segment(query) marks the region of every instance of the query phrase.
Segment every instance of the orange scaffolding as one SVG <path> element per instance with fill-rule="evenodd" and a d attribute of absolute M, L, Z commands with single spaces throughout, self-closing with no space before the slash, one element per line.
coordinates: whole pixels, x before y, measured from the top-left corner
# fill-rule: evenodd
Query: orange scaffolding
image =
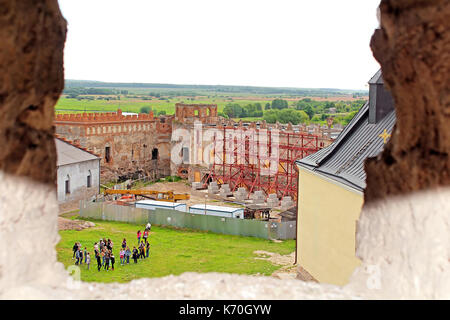
<path fill-rule="evenodd" d="M 213 162 L 210 172 L 204 178 L 204 186 L 211 181 L 215 181 L 219 184 L 229 184 L 231 191 L 235 191 L 240 187 L 245 187 L 250 194 L 257 190 L 263 190 L 266 196 L 271 193 L 276 193 L 278 197 L 289 196 L 297 200 L 297 186 L 298 174 L 295 168 L 295 161 L 311 154 L 319 150 L 319 136 L 300 132 L 237 127 L 220 127 L 213 138 Z"/>

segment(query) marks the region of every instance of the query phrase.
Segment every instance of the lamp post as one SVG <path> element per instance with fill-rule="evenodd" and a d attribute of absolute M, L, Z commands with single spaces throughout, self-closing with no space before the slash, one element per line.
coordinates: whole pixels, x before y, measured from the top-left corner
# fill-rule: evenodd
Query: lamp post
<path fill-rule="evenodd" d="M 206 204 L 208 196 L 209 195 L 205 195 L 205 202 L 204 213 L 206 216 Z"/>

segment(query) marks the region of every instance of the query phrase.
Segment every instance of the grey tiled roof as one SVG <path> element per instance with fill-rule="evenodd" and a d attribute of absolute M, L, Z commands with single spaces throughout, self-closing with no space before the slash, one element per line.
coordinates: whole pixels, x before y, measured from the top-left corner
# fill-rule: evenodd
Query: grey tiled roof
<path fill-rule="evenodd" d="M 384 147 L 384 141 L 379 135 L 386 129 L 387 133 L 391 134 L 396 118 L 394 109 L 388 113 L 382 120 L 375 124 L 368 123 L 369 105 L 367 102 L 344 129 L 335 141 L 329 146 L 309 156 L 297 161 L 297 164 L 310 169 L 361 191 L 365 189 L 366 183 L 365 184 L 366 175 L 364 169 L 364 160 L 370 157 L 374 157 L 380 153 Z"/>
<path fill-rule="evenodd" d="M 57 166 L 61 166 L 69 164 L 75 163 L 92 160 L 99 159 L 98 157 L 92 154 L 74 146 L 69 143 L 63 141 L 56 138 L 55 137 L 55 141 L 57 153 Z"/>
<path fill-rule="evenodd" d="M 371 84 L 384 84 L 384 81 L 382 75 L 381 69 L 379 69 L 374 76 L 370 79 L 368 83 Z"/>

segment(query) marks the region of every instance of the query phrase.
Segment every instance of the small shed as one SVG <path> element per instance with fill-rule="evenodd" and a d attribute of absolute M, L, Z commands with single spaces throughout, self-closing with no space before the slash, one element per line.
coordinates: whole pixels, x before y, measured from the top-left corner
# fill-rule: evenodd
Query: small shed
<path fill-rule="evenodd" d="M 163 209 L 175 210 L 177 211 L 186 212 L 187 210 L 186 204 L 180 203 L 162 201 L 152 200 L 142 200 L 136 202 L 136 208 L 141 208 L 150 210 L 154 210 L 158 208 Z"/>
<path fill-rule="evenodd" d="M 202 214 L 218 216 L 232 218 L 238 218 L 243 219 L 244 217 L 244 208 L 229 207 L 219 206 L 200 204 L 195 204 L 197 205 L 190 206 L 189 209 L 189 213 L 196 214 Z"/>

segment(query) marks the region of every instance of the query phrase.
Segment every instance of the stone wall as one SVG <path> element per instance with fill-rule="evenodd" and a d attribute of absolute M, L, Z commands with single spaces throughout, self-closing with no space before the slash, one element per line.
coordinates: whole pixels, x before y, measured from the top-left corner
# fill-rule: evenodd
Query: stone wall
<path fill-rule="evenodd" d="M 57 170 L 57 198 L 59 203 L 77 202 L 83 199 L 87 199 L 98 194 L 99 192 L 99 183 L 100 185 L 99 177 L 100 173 L 99 160 L 92 160 L 59 166 Z M 70 189 L 70 194 L 65 194 L 65 181 L 69 175 Z M 90 173 L 91 179 L 91 187 L 87 187 L 87 177 Z"/>
<path fill-rule="evenodd" d="M 192 123 L 195 121 L 199 121 L 203 123 L 207 123 L 209 124 L 216 123 L 218 120 L 217 105 L 213 104 L 190 104 L 176 103 L 175 108 L 175 120 L 182 123 Z"/>
<path fill-rule="evenodd" d="M 14 174 L 30 177 L 38 181 L 46 183 L 56 183 L 56 152 L 53 135 L 53 128 L 54 106 L 64 86 L 63 61 L 63 51 L 66 32 L 66 22 L 60 12 L 57 1 L 51 0 L 25 0 L 21 1 L 0 1 L 0 8 L 0 124 L 0 170 Z"/>
<path fill-rule="evenodd" d="M 149 176 L 155 174 L 169 174 L 170 154 L 171 121 L 164 118 L 155 118 L 152 113 L 148 114 L 140 114 L 135 116 L 123 115 L 120 108 L 117 113 L 67 114 L 57 115 L 55 121 L 56 131 L 58 135 L 76 143 L 101 157 L 101 182 L 106 182 L 118 179 L 137 178 L 137 176 Z"/>
<path fill-rule="evenodd" d="M 367 183 L 364 201 L 369 202 L 391 195 L 403 194 L 414 191 L 450 185 L 450 101 L 448 97 L 450 85 L 450 32 L 450 2 L 446 0 L 424 0 L 420 1 L 402 0 L 383 0 L 380 5 L 380 29 L 376 30 L 370 43 L 375 57 L 380 63 L 385 84 L 392 93 L 395 103 L 397 121 L 390 140 L 382 154 L 377 158 L 366 162 Z"/>
<path fill-rule="evenodd" d="M 172 175 L 177 175 L 183 178 L 187 179 L 191 182 L 195 180 L 195 172 L 197 172 L 201 179 L 206 173 L 210 171 L 210 164 L 213 160 L 211 152 L 214 147 L 212 140 L 211 132 L 217 128 L 201 124 L 198 121 L 196 124 L 182 123 L 174 120 L 172 129 L 171 146 L 171 162 L 170 166 Z M 183 148 L 188 152 L 188 156 L 185 156 L 183 152 Z"/>

